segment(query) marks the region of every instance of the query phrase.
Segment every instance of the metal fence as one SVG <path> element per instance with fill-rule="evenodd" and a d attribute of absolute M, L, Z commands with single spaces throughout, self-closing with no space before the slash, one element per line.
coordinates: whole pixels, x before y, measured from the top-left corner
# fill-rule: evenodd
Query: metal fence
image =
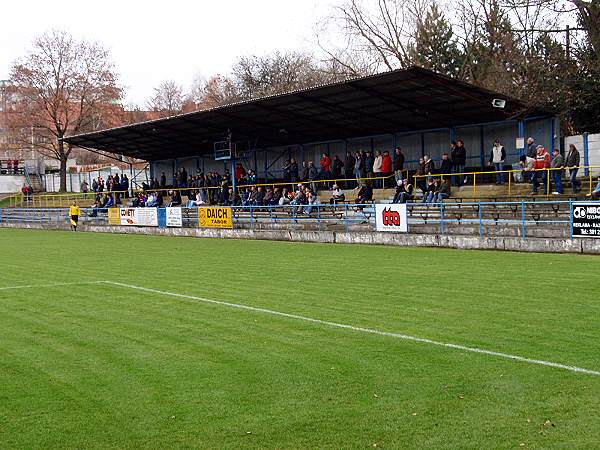
<path fill-rule="evenodd" d="M 436 233 L 443 235 L 452 227 L 455 232 L 467 227 L 478 227 L 480 237 L 484 237 L 489 227 L 514 227 L 519 229 L 521 237 L 526 238 L 530 227 L 559 227 L 565 230 L 572 230 L 568 233 L 572 238 L 573 206 L 572 201 L 545 201 L 531 202 L 521 201 L 517 202 L 454 202 L 434 204 L 411 203 L 407 205 L 409 232 L 423 225 L 436 226 Z M 375 208 L 373 204 L 360 205 L 346 203 L 333 205 L 240 206 L 231 207 L 234 228 L 265 228 L 271 224 L 292 229 L 301 227 L 316 230 L 336 229 L 340 231 L 367 230 L 375 230 Z M 2 208 L 0 212 L 0 223 L 64 224 L 68 222 L 68 208 Z M 109 226 L 107 209 L 81 208 L 80 225 Z M 183 228 L 194 228 L 199 226 L 198 208 L 184 208 L 182 210 Z"/>

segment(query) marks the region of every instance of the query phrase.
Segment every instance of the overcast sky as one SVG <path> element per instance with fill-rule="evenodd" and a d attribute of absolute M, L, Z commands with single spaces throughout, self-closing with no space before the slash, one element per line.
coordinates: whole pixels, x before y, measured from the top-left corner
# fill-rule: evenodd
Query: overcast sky
<path fill-rule="evenodd" d="M 218 73 L 228 73 L 233 61 L 240 55 L 262 54 L 277 50 L 313 49 L 315 44 L 314 34 L 315 24 L 329 13 L 333 0 L 137 0 L 105 0 L 98 2 L 83 0 L 6 0 L 0 7 L 2 22 L 0 29 L 0 79 L 7 79 L 13 60 L 27 52 L 35 36 L 53 28 L 66 30 L 76 37 L 99 41 L 110 49 L 122 82 L 126 86 L 127 102 L 142 104 L 151 96 L 154 87 L 164 80 L 172 79 L 187 87 L 197 74 L 208 76 Z"/>

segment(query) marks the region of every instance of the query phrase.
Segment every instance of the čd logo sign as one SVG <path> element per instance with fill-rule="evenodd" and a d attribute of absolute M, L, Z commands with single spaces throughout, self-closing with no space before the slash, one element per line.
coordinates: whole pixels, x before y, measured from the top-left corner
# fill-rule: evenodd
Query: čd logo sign
<path fill-rule="evenodd" d="M 396 211 L 391 210 L 391 208 L 385 208 L 382 212 L 382 220 L 384 226 L 394 226 L 399 227 L 401 224 L 401 220 L 400 213 Z"/>

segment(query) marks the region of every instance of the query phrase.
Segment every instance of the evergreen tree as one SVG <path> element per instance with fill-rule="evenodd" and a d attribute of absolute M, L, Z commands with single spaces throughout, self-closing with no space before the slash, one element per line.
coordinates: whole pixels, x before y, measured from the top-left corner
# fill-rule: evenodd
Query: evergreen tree
<path fill-rule="evenodd" d="M 423 20 L 419 20 L 417 26 L 414 43 L 411 48 L 410 52 L 412 61 L 417 65 L 453 77 L 457 77 L 462 63 L 462 55 L 458 47 L 456 39 L 451 25 L 442 12 L 436 2 L 432 3 L 428 9 Z"/>

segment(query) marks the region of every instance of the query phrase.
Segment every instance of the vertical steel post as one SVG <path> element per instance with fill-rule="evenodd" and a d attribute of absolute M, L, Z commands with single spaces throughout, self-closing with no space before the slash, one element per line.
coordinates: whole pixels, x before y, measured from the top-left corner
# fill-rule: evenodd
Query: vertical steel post
<path fill-rule="evenodd" d="M 345 230 L 347 234 L 349 230 L 349 219 L 348 214 L 349 210 L 348 205 L 349 204 L 345 203 Z"/>
<path fill-rule="evenodd" d="M 525 124 L 524 120 L 520 120 L 518 123 L 518 137 L 523 138 L 524 140 L 526 139 L 525 134 Z M 519 150 L 519 156 L 522 156 L 524 153 L 524 148 L 520 149 L 516 149 Z"/>
<path fill-rule="evenodd" d="M 587 176 L 589 175 L 590 171 L 588 167 L 589 165 L 589 133 L 585 132 L 583 135 L 583 144 L 584 162 L 584 166 L 586 166 L 584 173 L 586 177 Z"/>
<path fill-rule="evenodd" d="M 569 227 L 570 225 L 570 239 L 573 240 L 573 203 L 572 199 L 569 199 L 569 209 L 570 213 L 569 214 L 570 222 Z"/>
<path fill-rule="evenodd" d="M 480 201 L 478 204 L 479 208 L 479 230 L 480 238 L 484 237 L 483 236 L 483 223 L 482 221 L 483 217 L 483 213 L 482 208 L 483 210 L 483 206 Z"/>
<path fill-rule="evenodd" d="M 440 202 L 439 207 L 440 205 L 440 209 L 441 227 L 441 235 L 444 236 L 445 227 L 444 224 L 444 207 L 443 202 Z"/>
<path fill-rule="evenodd" d="M 521 211 L 522 231 L 522 239 L 525 239 L 526 235 L 525 213 L 525 204 L 523 200 L 521 202 Z"/>

